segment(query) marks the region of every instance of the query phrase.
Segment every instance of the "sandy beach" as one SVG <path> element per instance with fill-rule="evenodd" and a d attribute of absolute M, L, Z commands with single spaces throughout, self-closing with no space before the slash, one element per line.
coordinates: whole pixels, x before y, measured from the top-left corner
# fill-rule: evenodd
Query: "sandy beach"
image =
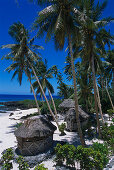
<path fill-rule="evenodd" d="M 25 110 L 21 110 L 17 109 L 16 111 L 10 111 L 7 113 L 0 113 L 0 159 L 2 155 L 1 154 L 4 150 L 10 147 L 15 147 L 16 149 L 17 143 L 17 142 L 13 132 L 14 132 L 15 128 L 15 125 L 20 122 L 20 118 L 27 115 L 37 112 L 37 110 L 36 108 L 32 108 L 32 109 Z M 62 141 L 67 142 L 76 146 L 77 146 L 79 143 L 80 145 L 79 138 L 76 132 L 69 132 L 65 131 L 66 135 L 64 136 L 60 136 L 59 137 L 60 133 L 58 129 L 54 132 L 53 139 L 55 141 Z M 51 159 L 47 159 L 47 160 L 42 162 L 45 166 L 46 167 L 50 170 L 55 170 L 54 165 L 54 161 L 53 163 L 52 157 Z M 94 139 L 95 140 L 86 140 L 86 144 L 89 145 L 90 145 L 94 142 L 98 142 L 97 141 L 102 143 L 102 141 Z M 18 170 L 17 164 L 15 162 L 14 165 L 13 170 Z M 60 120 L 59 123 L 60 124 L 64 121 L 62 120 Z M 14 114 L 11 116 L 9 116 L 11 112 L 12 113 Z M 56 125 L 55 122 L 51 122 L 55 125 Z M 109 169 L 112 170 L 112 168 Z M 31 170 L 33 169 L 32 167 Z M 106 170 L 108 170 L 107 168 Z"/>

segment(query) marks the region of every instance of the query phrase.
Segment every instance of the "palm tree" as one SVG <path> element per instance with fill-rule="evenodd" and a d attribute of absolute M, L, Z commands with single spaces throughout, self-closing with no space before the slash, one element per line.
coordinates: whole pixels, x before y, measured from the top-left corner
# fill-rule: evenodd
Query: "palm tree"
<path fill-rule="evenodd" d="M 7 70 L 10 74 L 11 71 L 14 71 L 12 78 L 12 80 L 14 79 L 17 74 L 17 76 L 20 86 L 22 83 L 22 77 L 24 73 L 25 73 L 28 79 L 33 93 L 35 100 L 38 112 L 40 115 L 40 110 L 37 99 L 35 93 L 34 89 L 31 82 L 31 77 L 30 79 L 31 75 L 29 67 L 28 69 L 28 64 L 26 63 L 25 62 L 22 57 L 20 59 L 20 56 L 15 58 L 11 57 L 13 56 L 7 56 L 6 54 L 5 59 L 9 59 L 13 62 L 10 66 L 6 68 L 6 72 Z"/>
<path fill-rule="evenodd" d="M 94 92 L 95 108 L 96 112 L 97 124 L 99 135 L 100 136 L 101 136 L 100 129 L 100 125 L 98 113 L 97 102 L 98 101 L 97 98 L 98 97 L 96 87 L 96 79 L 95 62 L 96 58 L 100 57 L 99 52 L 101 49 L 105 54 L 105 45 L 108 44 L 109 44 L 111 38 L 112 38 L 108 33 L 103 27 L 108 24 L 111 20 L 111 17 L 102 19 L 100 19 L 101 15 L 107 4 L 105 0 L 102 4 L 99 3 L 99 1 L 95 7 L 95 0 L 90 1 L 86 1 L 82 0 L 82 4 L 80 6 L 80 10 L 86 14 L 93 22 L 90 23 L 89 21 L 80 23 L 80 28 L 82 36 L 82 58 L 83 62 L 89 62 L 91 66 L 93 79 Z"/>
<path fill-rule="evenodd" d="M 46 40 L 50 40 L 52 36 L 53 38 L 54 36 L 55 45 L 56 49 L 58 49 L 62 50 L 64 46 L 66 38 L 67 38 L 68 42 L 69 52 L 70 50 L 71 64 L 73 77 L 74 91 L 75 106 L 76 116 L 78 131 L 80 138 L 81 143 L 84 147 L 85 144 L 82 133 L 81 126 L 79 118 L 78 105 L 77 89 L 76 82 L 76 77 L 74 63 L 72 45 L 72 34 L 75 34 L 75 36 L 77 32 L 76 25 L 74 22 L 74 17 L 76 17 L 77 16 L 81 18 L 79 19 L 83 21 L 86 16 L 79 12 L 75 6 L 77 5 L 77 1 L 63 0 L 59 1 L 61 0 L 49 1 L 50 0 L 43 1 L 37 1 L 40 2 L 42 4 L 50 4 L 46 8 L 39 12 L 39 16 L 36 20 L 34 24 L 34 27 L 39 28 L 39 31 L 37 35 L 39 36 L 43 35 L 44 32 L 47 32 L 46 36 Z"/>
<path fill-rule="evenodd" d="M 111 79 L 112 83 L 113 95 L 114 98 L 114 50 L 108 50 L 106 59 L 106 63 L 107 61 L 108 63 L 105 67 L 105 76 L 109 75 L 108 76 L 108 79 Z M 113 103 L 112 105 L 113 109 L 114 109 Z M 112 102 L 110 99 L 111 103 L 112 103 Z"/>
<path fill-rule="evenodd" d="M 59 86 L 56 88 L 59 89 L 58 95 L 64 98 L 65 99 L 70 98 L 74 93 L 74 89 L 68 85 L 63 82 L 59 83 Z"/>
<path fill-rule="evenodd" d="M 23 59 L 23 64 L 25 60 L 26 61 L 27 61 L 29 68 L 31 68 L 34 74 L 35 78 L 36 78 L 41 90 L 44 97 L 46 101 L 50 112 L 53 118 L 57 124 L 57 127 L 58 125 L 59 127 L 58 122 L 55 117 L 50 107 L 49 103 L 45 94 L 38 78 L 35 71 L 34 64 L 35 60 L 37 62 L 39 57 L 40 56 L 36 55 L 36 50 L 38 54 L 39 54 L 37 50 L 39 49 L 43 49 L 43 47 L 37 45 L 33 45 L 31 40 L 30 42 L 29 39 L 29 33 L 27 29 L 25 29 L 24 25 L 22 23 L 18 22 L 19 23 L 14 23 L 9 29 L 9 33 L 16 43 L 17 44 L 10 44 L 2 46 L 2 48 L 7 48 L 11 49 L 11 53 L 8 54 L 7 57 L 9 56 L 13 56 L 13 57 L 15 61 L 18 56 L 22 61 Z"/>
<path fill-rule="evenodd" d="M 57 112 L 54 100 L 52 96 L 53 92 L 54 94 L 54 89 L 49 80 L 53 78 L 53 77 L 55 66 L 52 66 L 52 67 L 48 69 L 47 62 L 47 60 L 44 61 L 46 62 L 42 62 L 42 61 L 38 63 L 37 62 L 35 66 L 37 77 L 39 77 L 39 80 L 44 92 L 46 93 L 46 90 L 48 90 L 48 92 L 51 98 L 53 105 L 56 117 L 57 120 Z M 34 89 L 38 89 L 36 90 L 36 94 L 39 94 L 40 93 L 42 97 L 42 92 L 39 86 L 37 81 L 36 80 L 33 84 Z"/>

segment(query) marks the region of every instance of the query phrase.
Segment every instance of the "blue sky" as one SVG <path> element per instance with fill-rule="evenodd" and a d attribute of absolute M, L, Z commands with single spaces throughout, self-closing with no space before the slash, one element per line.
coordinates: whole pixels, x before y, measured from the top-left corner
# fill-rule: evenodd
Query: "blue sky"
<path fill-rule="evenodd" d="M 19 21 L 23 23 L 25 27 L 29 29 L 37 15 L 37 13 L 40 9 L 36 4 L 30 3 L 26 0 L 18 0 L 19 2 L 19 7 L 16 3 L 16 0 L 0 0 L 0 46 L 4 44 L 14 43 L 13 42 L 11 38 L 8 34 L 8 30 L 11 25 L 15 22 Z M 24 75 L 23 79 L 21 87 L 15 78 L 13 81 L 11 81 L 12 73 L 8 74 L 8 73 L 4 71 L 11 63 L 9 61 L 1 60 L 0 61 L 0 94 L 30 94 L 30 86 L 28 81 L 27 83 L 27 79 Z M 48 62 L 49 67 L 53 65 L 57 65 L 59 69 L 63 69 L 65 65 L 64 60 L 65 62 L 65 56 L 68 54 L 64 51 L 56 51 L 55 52 L 53 40 L 47 43 L 45 43 L 44 37 L 43 39 L 40 39 L 35 42 L 36 44 L 41 45 L 46 49 L 42 51 L 41 52 L 42 56 L 46 58 Z M 108 0 L 108 5 L 104 13 L 104 16 L 110 16 L 110 15 L 114 17 L 114 11 L 113 13 L 114 4 L 114 0 Z M 57 92 L 57 84 L 55 79 L 54 78 L 51 82 L 55 89 L 55 95 Z M 7 50 L 1 50 L 0 48 L 0 58 L 7 53 Z M 109 26 L 111 30 L 111 33 L 114 33 L 114 24 L 110 24 Z M 100 0 L 101 2 L 104 0 Z"/>

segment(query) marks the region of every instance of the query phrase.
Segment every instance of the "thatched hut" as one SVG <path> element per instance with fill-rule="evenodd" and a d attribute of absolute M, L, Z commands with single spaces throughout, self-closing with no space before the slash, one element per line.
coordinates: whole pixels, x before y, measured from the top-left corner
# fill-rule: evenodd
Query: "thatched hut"
<path fill-rule="evenodd" d="M 71 99 L 64 99 L 64 101 L 59 105 L 59 109 L 60 108 L 62 112 L 66 114 L 66 110 L 67 112 L 70 108 L 74 108 L 75 106 L 75 102 Z"/>
<path fill-rule="evenodd" d="M 70 108 L 66 113 L 65 121 L 67 122 L 67 127 L 66 127 L 68 131 L 77 131 L 77 129 L 76 116 L 75 109 L 74 108 Z M 88 121 L 89 115 L 86 113 L 79 107 L 79 119 L 80 117 L 81 126 L 82 126 L 86 125 Z"/>
<path fill-rule="evenodd" d="M 47 121 L 44 117 L 40 116 L 34 116 L 36 117 L 28 118 L 14 133 L 17 139 L 19 152 L 24 156 L 28 156 L 37 155 L 39 153 L 43 152 L 51 147 L 53 143 L 53 134 L 56 129 L 56 128 L 51 122 Z"/>
<path fill-rule="evenodd" d="M 75 110 L 75 102 L 71 99 L 65 99 L 59 106 L 59 108 L 61 108 L 65 114 L 66 116 L 65 115 L 65 120 L 67 123 L 67 127 L 65 128 L 69 131 L 77 131 L 76 115 Z M 84 126 L 88 121 L 89 115 L 82 110 L 80 106 L 78 108 L 80 121 L 82 126 Z"/>

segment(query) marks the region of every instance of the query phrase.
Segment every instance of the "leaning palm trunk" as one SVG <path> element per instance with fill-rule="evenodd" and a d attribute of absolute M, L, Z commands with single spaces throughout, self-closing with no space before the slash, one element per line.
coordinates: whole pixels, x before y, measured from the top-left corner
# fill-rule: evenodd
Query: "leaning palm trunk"
<path fill-rule="evenodd" d="M 43 103 L 43 95 L 41 93 L 41 97 Z"/>
<path fill-rule="evenodd" d="M 99 137 L 101 137 L 100 128 L 99 116 L 98 113 L 97 100 L 96 86 L 96 82 L 95 73 L 94 62 L 94 58 L 92 54 L 92 68 L 93 78 L 94 92 L 95 108 L 96 112 L 97 125 L 98 129 Z"/>
<path fill-rule="evenodd" d="M 97 96 L 98 105 L 101 116 L 102 121 L 104 124 L 104 120 L 102 111 L 100 99 L 99 91 L 97 83 L 96 84 Z"/>
<path fill-rule="evenodd" d="M 113 111 L 114 110 L 114 106 L 112 100 L 108 91 L 107 85 L 107 81 L 106 79 L 106 84 L 105 88 L 109 98 Z"/>
<path fill-rule="evenodd" d="M 37 100 L 34 89 L 32 85 L 31 81 L 27 73 L 26 72 L 25 70 L 26 77 L 27 76 L 30 83 L 31 87 L 34 97 L 36 103 L 37 109 L 39 114 L 41 114 L 39 106 Z"/>
<path fill-rule="evenodd" d="M 85 142 L 83 136 L 81 128 L 81 125 L 79 117 L 78 104 L 77 89 L 76 82 L 76 78 L 75 69 L 73 57 L 72 46 L 71 34 L 69 32 L 69 38 L 68 36 L 69 40 L 69 46 L 71 58 L 71 63 L 73 78 L 74 90 L 74 94 L 75 104 L 76 118 L 77 124 L 78 132 L 82 146 L 84 147 L 85 146 Z"/>
<path fill-rule="evenodd" d="M 42 87 L 39 80 L 33 67 L 31 63 L 28 61 L 31 68 L 38 83 L 40 87 L 42 93 L 45 99 L 50 112 L 58 127 L 59 129 L 59 125 L 58 122 L 55 117 L 52 111 L 46 96 Z"/>
<path fill-rule="evenodd" d="M 51 98 L 53 104 L 54 110 L 56 117 L 57 121 L 58 119 L 57 112 L 54 100 L 51 93 L 49 89 L 48 90 L 49 94 Z"/>

